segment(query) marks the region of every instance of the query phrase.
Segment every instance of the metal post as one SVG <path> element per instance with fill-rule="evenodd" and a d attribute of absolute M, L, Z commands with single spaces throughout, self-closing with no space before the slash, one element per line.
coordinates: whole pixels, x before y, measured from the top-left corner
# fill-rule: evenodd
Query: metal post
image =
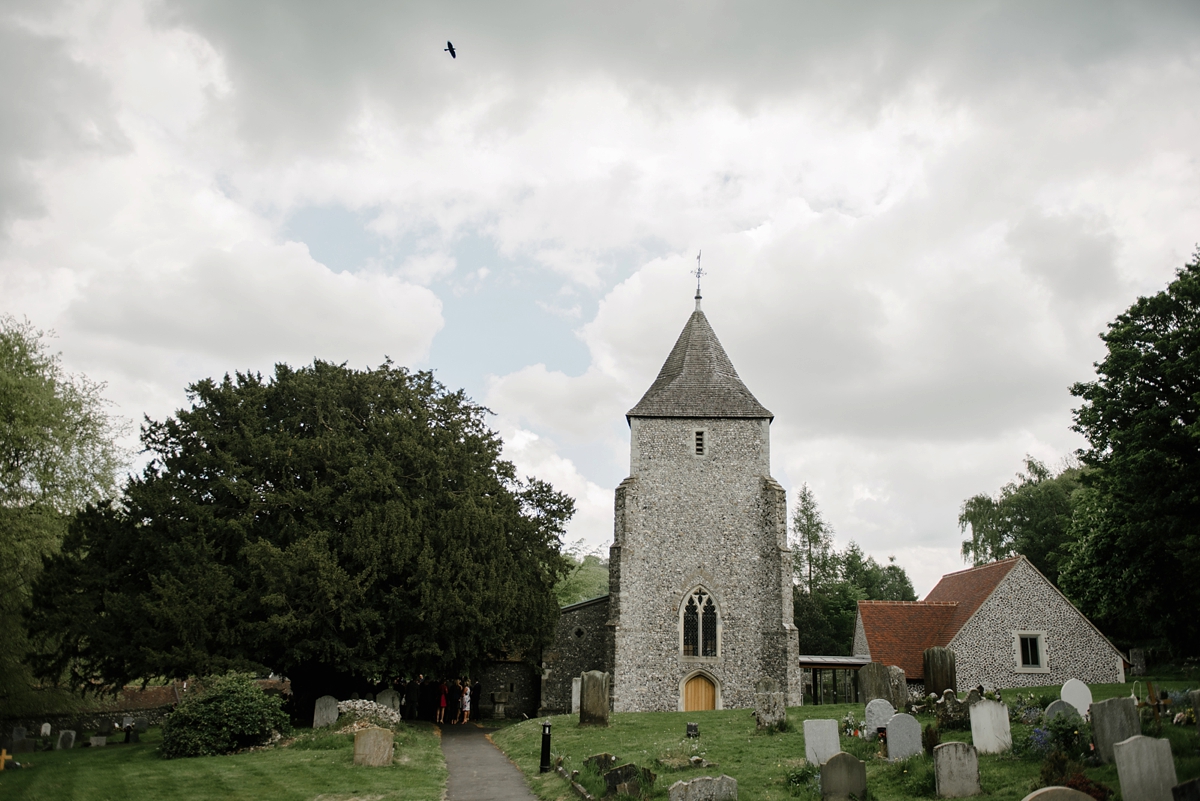
<path fill-rule="evenodd" d="M 542 739 L 540 773 L 546 773 L 551 771 L 551 722 L 547 720 L 542 723 Z"/>

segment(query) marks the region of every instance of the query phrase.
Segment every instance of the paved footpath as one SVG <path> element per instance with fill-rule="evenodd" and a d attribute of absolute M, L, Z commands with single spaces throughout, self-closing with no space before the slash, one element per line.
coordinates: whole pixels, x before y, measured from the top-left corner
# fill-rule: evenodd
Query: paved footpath
<path fill-rule="evenodd" d="M 487 739 L 485 730 L 473 724 L 465 725 L 446 725 L 441 727 L 441 744 L 448 770 L 447 801 L 537 801 L 526 783 L 522 772 L 494 745 Z"/>

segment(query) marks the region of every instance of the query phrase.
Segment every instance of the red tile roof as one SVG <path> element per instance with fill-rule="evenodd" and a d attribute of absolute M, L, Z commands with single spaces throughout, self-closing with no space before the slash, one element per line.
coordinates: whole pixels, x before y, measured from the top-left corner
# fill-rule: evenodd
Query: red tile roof
<path fill-rule="evenodd" d="M 945 575 L 923 601 L 912 602 L 890 601 L 859 601 L 858 608 L 872 661 L 900 666 L 908 679 L 923 679 L 923 651 L 930 647 L 946 645 L 979 608 L 1022 557 L 1018 556 L 985 565 Z"/>

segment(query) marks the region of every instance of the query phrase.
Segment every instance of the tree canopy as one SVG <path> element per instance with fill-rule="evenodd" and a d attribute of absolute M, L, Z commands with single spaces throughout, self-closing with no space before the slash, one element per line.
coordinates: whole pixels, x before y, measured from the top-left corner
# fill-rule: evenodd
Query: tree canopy
<path fill-rule="evenodd" d="M 881 565 L 852 541 L 840 552 L 834 548 L 832 527 L 821 514 L 811 488 L 804 483 L 799 491 L 792 519 L 794 566 L 793 609 L 794 621 L 799 631 L 801 654 L 850 655 L 858 600 L 917 600 L 907 572 L 890 556 L 886 565 Z"/>
<path fill-rule="evenodd" d="M 387 363 L 365 372 L 318 361 L 299 369 L 279 364 L 269 381 L 250 373 L 189 386 L 190 407 L 161 422 L 146 422 L 141 435 L 152 462 L 126 486 L 119 503 L 93 505 L 74 517 L 61 555 L 51 558 L 37 586 L 29 628 L 40 650 L 33 663 L 44 676 L 69 672 L 76 682 L 120 683 L 137 678 L 221 673 L 227 670 L 273 671 L 291 677 L 299 709 L 321 693 L 348 693 L 403 673 L 462 671 L 491 654 L 530 654 L 551 636 L 558 613 L 554 587 L 566 570 L 559 538 L 573 511 L 572 499 L 533 479 L 518 481 L 512 465 L 500 458 L 501 440 L 484 424 L 485 409 L 440 385 L 429 372 L 410 372 Z"/>
<path fill-rule="evenodd" d="M 126 454 L 114 443 L 121 431 L 120 421 L 108 413 L 102 384 L 64 372 L 59 355 L 47 351 L 47 335 L 27 322 L 0 315 L 0 706 L 14 713 L 24 710 L 36 711 L 37 702 L 30 692 L 32 679 L 24 659 L 28 644 L 20 615 L 29 602 L 33 582 L 41 571 L 43 558 L 56 552 L 67 530 L 67 516 L 85 504 L 113 494 Z"/>
<path fill-rule="evenodd" d="M 1128 643 L 1166 642 L 1180 655 L 1200 655 L 1200 583 L 1196 578 L 1200 573 L 1200 254 L 1200 250 L 1165 289 L 1150 297 L 1141 297 L 1111 323 L 1102 337 L 1108 354 L 1096 365 L 1097 379 L 1072 386 L 1071 393 L 1083 401 L 1074 414 L 1074 428 L 1088 440 L 1079 457 L 1088 468 L 1071 530 L 1076 542 L 1061 571 L 1061 587 L 1100 625 Z"/>
<path fill-rule="evenodd" d="M 1021 553 L 1051 581 L 1057 584 L 1060 564 L 1067 556 L 1072 539 L 1071 522 L 1075 501 L 1081 486 L 1081 470 L 1074 466 L 1067 466 L 1055 476 L 1043 462 L 1027 455 L 1025 459 L 1025 471 L 1018 473 L 1016 479 L 1004 485 L 995 497 L 980 493 L 963 502 L 958 521 L 961 531 L 971 530 L 971 539 L 962 541 L 962 556 L 977 566 Z"/>

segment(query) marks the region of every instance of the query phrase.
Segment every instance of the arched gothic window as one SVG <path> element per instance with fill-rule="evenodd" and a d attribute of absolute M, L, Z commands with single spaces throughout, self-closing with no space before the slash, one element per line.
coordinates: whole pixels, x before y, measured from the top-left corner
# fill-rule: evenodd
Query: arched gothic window
<path fill-rule="evenodd" d="M 697 589 L 689 597 L 683 612 L 683 656 L 717 657 L 717 609 L 710 596 L 702 589 Z"/>

